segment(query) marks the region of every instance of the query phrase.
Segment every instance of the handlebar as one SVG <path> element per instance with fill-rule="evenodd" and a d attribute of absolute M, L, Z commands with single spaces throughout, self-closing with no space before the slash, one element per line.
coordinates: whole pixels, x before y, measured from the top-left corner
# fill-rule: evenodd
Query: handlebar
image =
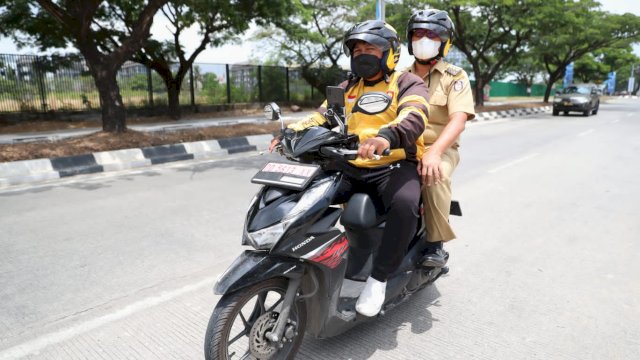
<path fill-rule="evenodd" d="M 337 155 L 347 158 L 348 160 L 352 160 L 356 158 L 359 150 L 344 149 L 332 147 L 325 147 L 322 149 L 325 149 L 331 153 Z M 391 153 L 390 149 L 385 149 L 382 154 L 383 155 L 374 154 L 374 160 L 380 160 L 382 156 L 389 156 Z"/>

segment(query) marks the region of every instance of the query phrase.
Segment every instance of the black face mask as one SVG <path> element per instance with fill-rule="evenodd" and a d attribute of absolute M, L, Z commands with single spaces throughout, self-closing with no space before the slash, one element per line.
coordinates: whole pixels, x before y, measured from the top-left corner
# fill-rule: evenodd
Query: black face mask
<path fill-rule="evenodd" d="M 380 59 L 374 55 L 368 54 L 363 54 L 351 59 L 351 68 L 354 73 L 358 76 L 362 78 L 367 79 L 371 78 L 378 74 L 381 70 Z"/>

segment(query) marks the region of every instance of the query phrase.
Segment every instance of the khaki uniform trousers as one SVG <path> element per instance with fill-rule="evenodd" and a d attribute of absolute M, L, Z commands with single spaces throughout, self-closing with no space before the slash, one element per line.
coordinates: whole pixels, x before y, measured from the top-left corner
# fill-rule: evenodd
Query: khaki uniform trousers
<path fill-rule="evenodd" d="M 423 218 L 427 233 L 427 239 L 429 242 L 448 241 L 455 239 L 456 235 L 449 223 L 450 204 L 452 199 L 451 184 L 451 177 L 460 160 L 458 149 L 450 148 L 441 155 L 442 180 L 437 184 L 429 187 L 423 184 L 421 189 L 424 209 Z"/>

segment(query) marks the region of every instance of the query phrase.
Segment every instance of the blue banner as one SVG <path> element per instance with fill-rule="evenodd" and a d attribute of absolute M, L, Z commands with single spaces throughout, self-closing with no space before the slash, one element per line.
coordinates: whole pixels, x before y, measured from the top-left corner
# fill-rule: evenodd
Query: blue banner
<path fill-rule="evenodd" d="M 565 74 L 563 82 L 563 88 L 565 88 L 573 83 L 574 63 L 570 63 L 566 68 L 565 70 Z"/>
<path fill-rule="evenodd" d="M 616 72 L 610 72 L 608 75 L 608 77 L 606 83 L 608 94 L 612 94 L 615 92 L 616 78 Z"/>

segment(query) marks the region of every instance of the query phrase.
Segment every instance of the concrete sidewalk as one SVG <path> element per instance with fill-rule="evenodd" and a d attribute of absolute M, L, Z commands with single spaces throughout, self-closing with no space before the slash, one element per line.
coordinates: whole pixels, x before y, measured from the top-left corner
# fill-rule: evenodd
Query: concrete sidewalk
<path fill-rule="evenodd" d="M 176 161 L 199 159 L 212 159 L 243 152 L 267 150 L 272 138 L 271 134 L 251 136 L 166 145 L 143 148 L 127 149 L 48 159 L 38 159 L 0 163 L 0 188 L 6 188 L 15 185 L 44 181 L 77 175 L 137 168 Z M 140 131 L 168 131 L 201 126 L 221 126 L 242 123 L 250 123 L 265 122 L 265 120 L 256 116 L 208 120 L 185 120 L 179 123 L 132 126 L 131 128 Z M 550 112 L 552 106 L 540 106 L 542 107 L 478 113 L 473 122 L 485 121 Z M 46 134 L 21 134 L 25 137 L 4 135 L 13 142 L 25 142 L 36 137 L 40 140 L 79 136 L 76 130 Z M 302 112 L 285 116 L 284 120 L 299 120 L 310 112 Z M 88 129 L 86 133 L 94 131 Z"/>

